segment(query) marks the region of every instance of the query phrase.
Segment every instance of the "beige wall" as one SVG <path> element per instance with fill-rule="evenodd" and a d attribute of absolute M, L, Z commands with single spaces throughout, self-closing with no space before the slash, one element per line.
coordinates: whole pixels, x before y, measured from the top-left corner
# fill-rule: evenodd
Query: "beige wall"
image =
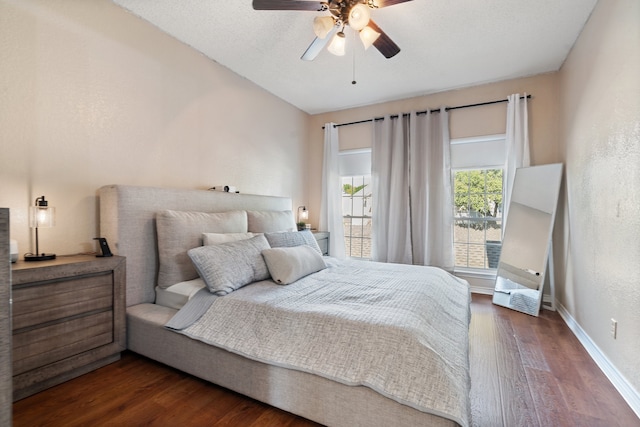
<path fill-rule="evenodd" d="M 587 334 L 636 390 L 636 395 L 640 390 L 640 104 L 640 3 L 636 0 L 600 0 L 586 26 L 560 72 L 561 126 L 560 132 L 566 169 L 566 194 L 561 218 L 564 222 L 562 260 L 558 265 L 563 276 L 558 293 L 559 300 Z M 614 340 L 610 333 L 610 318 L 618 320 L 618 337 Z"/>
<path fill-rule="evenodd" d="M 235 185 L 244 193 L 290 196 L 296 205 L 306 203 L 304 182 L 300 180 L 306 165 L 306 143 L 309 116 L 161 32 L 154 27 L 106 0 L 78 1 L 61 0 L 21 1 L 0 0 L 0 206 L 11 208 L 11 236 L 18 240 L 21 254 L 32 249 L 27 219 L 28 208 L 38 196 L 45 195 L 57 209 L 57 227 L 40 230 L 40 250 L 62 254 L 95 250 L 97 246 L 92 238 L 97 236 L 96 190 L 101 186 L 113 183 L 187 188 L 203 188 L 223 184 Z"/>
<path fill-rule="evenodd" d="M 310 168 L 308 189 L 311 201 L 311 223 L 317 224 L 320 200 L 323 145 L 323 125 L 328 122 L 345 123 L 406 112 L 440 108 L 442 106 L 459 106 L 503 99 L 514 93 L 527 93 L 533 96 L 529 103 L 529 113 L 531 156 L 533 164 L 546 164 L 560 161 L 560 155 L 558 137 L 558 73 L 551 73 L 531 77 L 511 80 L 380 104 L 311 116 L 309 131 Z M 453 110 L 449 112 L 451 138 L 457 138 L 504 133 L 506 129 L 506 102 L 493 105 Z M 370 145 L 372 127 L 371 123 L 338 127 L 341 149 L 361 148 Z"/>

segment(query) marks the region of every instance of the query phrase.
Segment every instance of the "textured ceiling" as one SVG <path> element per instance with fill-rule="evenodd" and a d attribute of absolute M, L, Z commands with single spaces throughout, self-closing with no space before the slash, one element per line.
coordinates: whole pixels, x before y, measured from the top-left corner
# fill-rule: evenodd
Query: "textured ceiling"
<path fill-rule="evenodd" d="M 219 63 L 304 111 L 313 114 L 411 97 L 452 89 L 559 70 L 598 0 L 415 0 L 372 11 L 372 19 L 403 49 L 397 56 L 386 60 L 374 47 L 365 52 L 360 42 L 347 32 L 347 55 L 338 58 L 325 50 L 313 61 L 303 61 L 299 58 L 314 38 L 312 27 L 313 18 L 329 12 L 283 11 L 253 11 L 251 0 L 113 0 L 118 4 Z M 354 65 L 357 84 L 353 86 Z"/>

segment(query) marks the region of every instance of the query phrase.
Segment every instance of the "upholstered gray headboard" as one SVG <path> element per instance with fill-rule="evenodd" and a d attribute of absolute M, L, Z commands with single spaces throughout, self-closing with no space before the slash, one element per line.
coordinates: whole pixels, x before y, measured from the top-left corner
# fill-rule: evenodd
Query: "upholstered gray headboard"
<path fill-rule="evenodd" d="M 113 253 L 127 258 L 126 263 L 127 293 L 126 291 L 127 306 L 148 302 L 154 303 L 158 269 L 158 258 L 155 216 L 158 211 L 167 209 L 184 211 L 221 212 L 232 210 L 292 210 L 291 198 L 230 193 L 202 190 L 194 190 L 118 185 L 109 185 L 98 189 L 100 220 L 100 237 L 105 237 Z"/>

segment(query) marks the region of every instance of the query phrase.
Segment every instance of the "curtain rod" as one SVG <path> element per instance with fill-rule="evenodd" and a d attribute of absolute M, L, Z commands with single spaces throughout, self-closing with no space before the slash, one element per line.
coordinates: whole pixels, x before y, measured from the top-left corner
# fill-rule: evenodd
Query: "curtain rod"
<path fill-rule="evenodd" d="M 488 105 L 506 102 L 508 102 L 508 99 L 503 99 L 501 100 L 489 101 L 485 102 L 451 107 L 446 107 L 445 111 L 475 107 Z M 374 117 L 376 118 L 362 120 L 339 124 L 335 124 L 334 127 L 338 127 L 351 125 L 364 123 L 374 121 L 384 120 L 384 117 Z M 418 115 L 430 113 L 436 113 L 440 112 L 440 109 L 434 109 L 430 110 L 419 111 L 415 113 Z M 524 99 L 525 98 L 529 99 L 533 96 L 529 94 L 525 96 L 521 96 L 520 99 Z M 398 115 L 391 115 L 390 118 L 398 118 Z M 402 116 L 405 117 L 409 115 L 409 113 L 403 113 Z M 322 130 L 326 127 L 322 126 Z"/>

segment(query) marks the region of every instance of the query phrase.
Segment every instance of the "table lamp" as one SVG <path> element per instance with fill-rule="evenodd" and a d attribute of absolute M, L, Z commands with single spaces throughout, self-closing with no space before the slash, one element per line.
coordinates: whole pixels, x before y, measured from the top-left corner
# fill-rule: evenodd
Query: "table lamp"
<path fill-rule="evenodd" d="M 48 206 L 48 201 L 45 200 L 45 196 L 36 198 L 34 206 L 30 206 L 29 213 L 29 221 L 30 227 L 35 229 L 35 237 L 36 249 L 35 254 L 31 253 L 25 255 L 24 257 L 25 261 L 36 261 L 51 260 L 56 258 L 55 254 L 39 253 L 39 242 L 38 229 L 53 227 L 55 224 L 55 208 Z"/>

